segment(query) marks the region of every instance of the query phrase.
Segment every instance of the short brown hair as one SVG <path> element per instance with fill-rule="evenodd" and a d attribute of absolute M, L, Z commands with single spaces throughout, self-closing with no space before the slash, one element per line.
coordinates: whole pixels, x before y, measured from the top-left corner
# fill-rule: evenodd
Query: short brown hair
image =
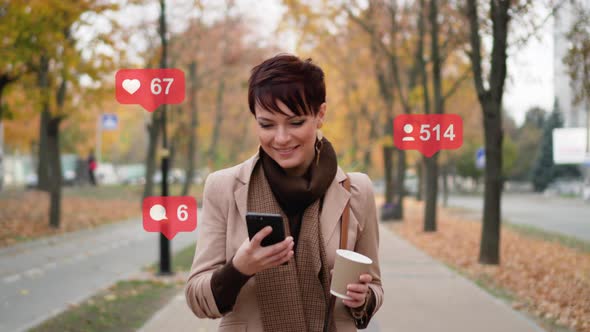
<path fill-rule="evenodd" d="M 277 100 L 282 101 L 295 115 L 317 115 L 320 105 L 325 102 L 325 90 L 324 73 L 320 67 L 314 64 L 310 58 L 303 61 L 294 55 L 286 54 L 280 54 L 264 61 L 252 69 L 248 89 L 248 99 L 250 112 L 255 115 L 255 107 L 257 103 L 268 111 L 286 114 L 277 106 Z"/>

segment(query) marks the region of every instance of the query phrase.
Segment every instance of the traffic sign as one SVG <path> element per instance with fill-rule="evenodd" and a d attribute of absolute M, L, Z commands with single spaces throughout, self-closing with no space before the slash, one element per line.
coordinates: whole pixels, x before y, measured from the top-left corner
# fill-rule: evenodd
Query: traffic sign
<path fill-rule="evenodd" d="M 118 126 L 118 118 L 116 114 L 103 114 L 101 119 L 101 123 L 103 130 L 116 130 Z"/>
<path fill-rule="evenodd" d="M 481 169 L 485 168 L 485 149 L 482 147 L 480 147 L 476 152 L 475 158 L 475 162 L 476 168 Z"/>

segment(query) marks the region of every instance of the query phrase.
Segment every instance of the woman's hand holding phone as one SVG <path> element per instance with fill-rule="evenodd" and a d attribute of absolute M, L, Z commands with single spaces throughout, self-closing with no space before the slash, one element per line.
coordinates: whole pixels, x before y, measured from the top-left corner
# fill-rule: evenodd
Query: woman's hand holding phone
<path fill-rule="evenodd" d="M 294 242 L 291 236 L 286 237 L 283 241 L 269 246 L 261 246 L 262 240 L 272 232 L 271 226 L 267 226 L 253 236 L 252 240 L 246 239 L 237 251 L 232 261 L 235 268 L 243 274 L 250 276 L 266 269 L 278 266 L 290 260 L 294 253 L 293 248 Z"/>

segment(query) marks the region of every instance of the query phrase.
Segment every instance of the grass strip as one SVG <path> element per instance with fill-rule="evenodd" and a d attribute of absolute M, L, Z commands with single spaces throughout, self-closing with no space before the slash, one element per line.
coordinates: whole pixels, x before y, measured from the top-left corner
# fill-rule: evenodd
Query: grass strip
<path fill-rule="evenodd" d="M 195 252 L 195 244 L 193 244 L 185 247 L 179 251 L 173 256 L 172 261 L 172 271 L 176 272 L 177 271 L 189 271 L 192 265 L 193 260 Z M 159 267 L 159 262 L 155 262 L 145 267 L 143 270 L 146 271 L 155 273 Z"/>
<path fill-rule="evenodd" d="M 130 280 L 118 282 L 107 290 L 101 291 L 80 305 L 73 306 L 68 310 L 32 329 L 31 332 L 51 332 L 84 331 L 90 332 L 121 331 L 136 331 L 157 311 L 174 296 L 182 286 L 150 280 Z"/>
<path fill-rule="evenodd" d="M 157 280 L 128 280 L 118 282 L 107 289 L 99 292 L 79 305 L 73 305 L 67 310 L 30 330 L 34 332 L 72 332 L 76 331 L 99 332 L 110 332 L 135 331 L 140 328 L 159 310 L 184 288 L 184 282 L 165 282 Z M 178 272 L 190 269 L 194 253 L 195 245 L 191 244 L 178 252 L 172 257 L 174 271 Z M 145 269 L 156 271 L 157 264 L 153 264 Z"/>
<path fill-rule="evenodd" d="M 590 243 L 573 237 L 541 229 L 534 226 L 518 224 L 515 224 L 508 221 L 501 222 L 510 229 L 522 235 L 539 239 L 550 242 L 555 242 L 560 244 L 566 247 L 580 251 L 586 253 L 590 253 Z"/>
<path fill-rule="evenodd" d="M 502 219 L 502 226 L 505 226 L 509 229 L 519 234 L 527 237 L 560 244 L 568 248 L 574 249 L 584 253 L 590 253 L 590 242 L 585 241 L 577 238 L 552 231 L 545 230 L 532 225 L 518 224 L 514 223 L 507 219 Z M 471 216 L 476 215 L 477 212 L 465 208 L 452 206 L 454 207 L 445 207 L 444 209 L 454 214 L 462 216 Z M 476 222 L 481 222 L 481 219 L 475 219 Z"/>

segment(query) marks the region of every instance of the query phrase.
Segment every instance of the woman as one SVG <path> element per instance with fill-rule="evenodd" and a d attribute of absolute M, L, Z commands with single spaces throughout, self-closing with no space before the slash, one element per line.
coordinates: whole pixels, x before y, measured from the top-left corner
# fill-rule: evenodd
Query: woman
<path fill-rule="evenodd" d="M 266 60 L 252 69 L 248 94 L 249 107 L 256 121 L 260 148 L 257 154 L 239 165 L 210 174 L 206 180 L 203 197 L 203 211 L 199 219 L 199 237 L 194 260 L 185 293 L 190 308 L 200 318 L 222 318 L 218 331 L 355 331 L 366 326 L 383 301 L 378 258 L 378 228 L 372 183 L 366 174 L 348 173 L 351 183 L 350 192 L 342 186 L 348 175 L 337 166 L 336 155 L 330 143 L 320 132 L 326 113 L 324 72 L 309 59 L 304 62 L 295 56 L 282 54 Z M 348 285 L 348 294 L 353 300 L 337 300 L 332 314 L 328 312 L 330 300 L 329 289 L 330 276 L 340 239 L 340 218 L 348 202 L 351 208 L 347 248 L 370 257 L 374 262 L 368 274 L 361 275 L 358 282 Z M 286 221 L 286 240 L 271 246 L 261 248 L 260 241 L 273 230 L 267 226 L 249 241 L 245 217 L 248 211 L 281 213 Z"/>

